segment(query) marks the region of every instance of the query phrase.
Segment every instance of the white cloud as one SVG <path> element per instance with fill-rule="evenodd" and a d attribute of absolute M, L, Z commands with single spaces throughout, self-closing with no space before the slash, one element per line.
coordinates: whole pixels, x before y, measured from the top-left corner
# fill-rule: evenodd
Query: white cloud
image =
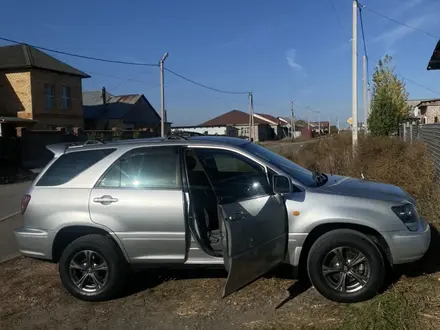
<path fill-rule="evenodd" d="M 304 75 L 306 75 L 303 66 L 298 63 L 296 59 L 296 51 L 295 49 L 291 49 L 287 51 L 286 58 L 288 65 L 293 69 L 297 71 L 301 71 Z"/>

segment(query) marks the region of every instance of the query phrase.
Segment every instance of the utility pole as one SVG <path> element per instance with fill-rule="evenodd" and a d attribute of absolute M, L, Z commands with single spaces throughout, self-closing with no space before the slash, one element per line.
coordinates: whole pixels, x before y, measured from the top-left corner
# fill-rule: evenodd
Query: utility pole
<path fill-rule="evenodd" d="M 368 118 L 367 97 L 367 79 L 368 81 L 367 73 L 367 69 L 366 71 L 367 65 L 367 59 L 366 55 L 363 55 L 363 100 L 364 106 L 363 104 L 364 112 L 364 125 L 365 135 L 367 132 L 367 122 Z"/>
<path fill-rule="evenodd" d="M 253 107 L 253 96 L 252 92 L 249 92 L 249 141 L 253 141 L 254 135 L 254 124 Z"/>
<path fill-rule="evenodd" d="M 358 5 L 357 0 L 353 0 L 353 7 L 352 18 L 353 22 L 352 31 L 352 119 L 353 123 L 352 136 L 352 141 L 353 151 L 355 151 L 357 145 L 358 137 L 358 127 L 357 104 L 357 15 Z"/>
<path fill-rule="evenodd" d="M 368 119 L 371 113 L 370 102 L 371 93 L 370 95 L 371 92 L 370 85 L 371 84 L 367 83 L 367 103 L 368 115 Z"/>
<path fill-rule="evenodd" d="M 168 53 L 165 53 L 159 63 L 160 69 L 160 75 L 161 95 L 161 137 L 165 137 L 165 122 L 166 118 L 165 113 L 165 107 L 164 86 L 164 62 L 168 56 Z"/>
<path fill-rule="evenodd" d="M 318 122 L 319 136 L 321 135 L 321 114 L 318 109 L 317 113 L 318 111 Z"/>
<path fill-rule="evenodd" d="M 339 116 L 337 116 L 337 132 L 339 135 Z"/>
<path fill-rule="evenodd" d="M 308 114 L 307 119 L 308 125 L 308 129 L 310 129 L 310 114 L 311 110 L 308 106 L 307 110 L 308 108 Z"/>
<path fill-rule="evenodd" d="M 332 134 L 331 133 L 331 116 L 329 116 L 329 122 L 328 135 Z"/>
<path fill-rule="evenodd" d="M 291 139 L 294 139 L 295 135 L 294 134 L 295 127 L 294 129 L 294 105 L 292 100 L 291 103 L 291 127 L 290 131 Z"/>

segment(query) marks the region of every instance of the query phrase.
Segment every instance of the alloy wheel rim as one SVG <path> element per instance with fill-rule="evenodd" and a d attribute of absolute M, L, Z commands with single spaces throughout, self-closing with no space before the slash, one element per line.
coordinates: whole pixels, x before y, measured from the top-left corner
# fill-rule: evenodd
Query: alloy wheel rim
<path fill-rule="evenodd" d="M 342 246 L 334 249 L 327 253 L 324 258 L 322 264 L 322 274 L 329 286 L 334 290 L 343 293 L 352 293 L 360 290 L 366 286 L 371 277 L 371 267 L 370 262 L 366 256 L 357 249 L 352 247 Z"/>
<path fill-rule="evenodd" d="M 69 265 L 69 274 L 72 282 L 79 290 L 89 293 L 96 292 L 104 288 L 107 283 L 109 273 L 108 264 L 101 254 L 92 250 L 82 250 L 74 255 L 71 259 Z"/>

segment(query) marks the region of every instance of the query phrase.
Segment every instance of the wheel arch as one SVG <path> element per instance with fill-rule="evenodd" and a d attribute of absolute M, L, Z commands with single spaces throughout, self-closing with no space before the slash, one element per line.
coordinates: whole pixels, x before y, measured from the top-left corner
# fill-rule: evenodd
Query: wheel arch
<path fill-rule="evenodd" d="M 384 237 L 376 230 L 368 226 L 364 225 L 338 222 L 321 224 L 312 229 L 308 235 L 302 247 L 299 259 L 298 265 L 299 277 L 304 276 L 307 272 L 307 258 L 313 244 L 319 237 L 328 232 L 339 229 L 349 229 L 357 231 L 366 235 L 376 244 L 382 254 L 384 259 L 390 268 L 393 264 L 393 260 L 390 248 Z"/>
<path fill-rule="evenodd" d="M 108 237 L 114 241 L 115 241 L 125 258 L 127 262 L 129 262 L 129 258 L 122 244 L 116 235 L 112 234 L 108 231 L 102 228 L 88 225 L 72 225 L 61 228 L 57 233 L 53 241 L 52 248 L 52 262 L 58 262 L 64 249 L 72 242 L 77 239 L 83 236 L 92 234 L 96 234 Z"/>

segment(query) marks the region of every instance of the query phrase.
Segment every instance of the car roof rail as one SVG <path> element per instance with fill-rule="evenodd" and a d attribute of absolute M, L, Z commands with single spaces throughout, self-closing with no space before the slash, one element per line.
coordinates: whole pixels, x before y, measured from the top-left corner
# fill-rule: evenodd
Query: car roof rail
<path fill-rule="evenodd" d="M 104 141 L 94 140 L 86 140 L 88 141 L 80 142 L 63 142 L 52 144 L 46 145 L 46 148 L 53 153 L 55 157 L 57 157 L 64 153 L 67 149 L 71 148 L 82 147 L 87 145 L 96 144 L 102 144 L 106 143 Z"/>
<path fill-rule="evenodd" d="M 171 140 L 181 140 L 188 141 L 186 140 L 188 139 L 183 136 L 178 134 L 172 133 L 174 134 L 170 134 L 166 136 L 164 140 L 166 141 Z"/>
<path fill-rule="evenodd" d="M 73 147 L 82 147 L 87 145 L 96 144 L 104 144 L 104 141 L 96 140 L 86 140 L 88 141 L 75 142 L 71 142 L 71 143 L 68 147 L 72 148 Z"/>

